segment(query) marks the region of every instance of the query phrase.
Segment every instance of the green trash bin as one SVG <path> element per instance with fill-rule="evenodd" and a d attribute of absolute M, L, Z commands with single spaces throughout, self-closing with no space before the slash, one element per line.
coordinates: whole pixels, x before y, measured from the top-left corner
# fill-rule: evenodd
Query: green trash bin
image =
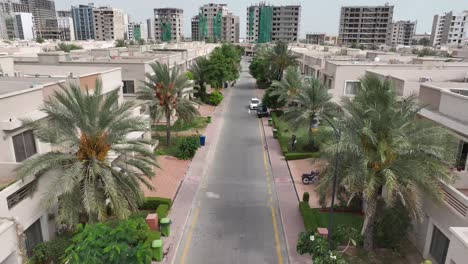
<path fill-rule="evenodd" d="M 278 137 L 278 130 L 277 129 L 273 129 L 273 137 L 276 138 Z"/>
<path fill-rule="evenodd" d="M 162 240 L 158 239 L 159 240 L 153 240 L 152 244 L 153 254 L 153 259 L 155 259 L 157 261 L 161 261 L 163 256 L 163 247 Z"/>
<path fill-rule="evenodd" d="M 160 228 L 162 236 L 168 237 L 170 234 L 170 224 L 171 222 L 169 218 L 162 218 L 160 221 Z"/>
<path fill-rule="evenodd" d="M 207 116 L 207 122 L 210 123 L 211 123 L 211 116 Z"/>
<path fill-rule="evenodd" d="M 268 125 L 271 126 L 272 126 L 272 118 L 269 118 L 268 121 Z"/>

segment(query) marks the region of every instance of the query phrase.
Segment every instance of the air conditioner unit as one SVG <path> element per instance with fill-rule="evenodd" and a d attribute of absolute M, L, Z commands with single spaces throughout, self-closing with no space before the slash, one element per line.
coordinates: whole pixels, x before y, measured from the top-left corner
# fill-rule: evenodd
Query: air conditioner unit
<path fill-rule="evenodd" d="M 15 71 L 14 74 L 15 77 L 23 77 L 23 73 L 19 71 Z"/>

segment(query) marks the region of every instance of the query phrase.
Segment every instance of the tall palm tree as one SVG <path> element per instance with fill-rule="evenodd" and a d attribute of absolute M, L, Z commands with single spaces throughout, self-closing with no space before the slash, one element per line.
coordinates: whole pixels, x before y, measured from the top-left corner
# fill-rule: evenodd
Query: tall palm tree
<path fill-rule="evenodd" d="M 271 95 L 278 96 L 278 101 L 288 102 L 297 95 L 299 94 L 303 85 L 303 79 L 299 72 L 293 67 L 289 67 L 286 69 L 286 73 L 284 77 L 281 81 L 273 81 L 270 87 Z"/>
<path fill-rule="evenodd" d="M 192 72 L 193 78 L 198 88 L 198 93 L 200 97 L 200 98 L 204 98 L 206 95 L 206 86 L 205 84 L 209 81 L 207 77 L 207 73 L 208 59 L 204 57 L 200 57 L 195 60 L 190 69 L 191 74 Z"/>
<path fill-rule="evenodd" d="M 24 125 L 28 128 L 33 129 L 35 135 L 41 142 L 49 143 L 54 147 L 53 151 L 33 157 L 22 162 L 16 170 L 18 176 L 22 178 L 33 175 L 40 177 L 46 173 L 52 173 L 54 178 L 47 194 L 44 198 L 46 206 L 51 206 L 58 200 L 58 222 L 72 229 L 77 223 L 98 221 L 106 217 L 106 207 L 110 207 L 117 217 L 124 218 L 137 209 L 139 204 L 142 200 L 140 182 L 151 188 L 146 179 L 154 177 L 153 166 L 157 166 L 152 152 L 148 150 L 149 142 L 138 140 L 129 140 L 125 137 L 131 132 L 148 130 L 147 120 L 131 115 L 132 102 L 125 102 L 118 105 L 119 95 L 117 89 L 103 96 L 101 84 L 98 80 L 94 92 L 85 91 L 74 85 L 55 92 L 50 100 L 46 101 L 40 110 L 46 113 L 49 118 L 45 121 L 37 121 L 25 120 Z M 120 157 L 111 162 L 111 155 Z"/>
<path fill-rule="evenodd" d="M 288 108 L 285 112 L 285 117 L 294 127 L 298 127 L 304 124 L 308 124 L 309 128 L 309 141 L 311 144 L 312 138 L 312 130 L 316 115 L 319 114 L 322 116 L 333 117 L 338 113 L 338 107 L 335 103 L 331 101 L 331 97 L 328 93 L 327 89 L 323 86 L 319 80 L 315 79 L 312 79 L 304 82 L 297 94 L 289 99 L 290 106 Z"/>
<path fill-rule="evenodd" d="M 283 75 L 283 71 L 290 66 L 298 66 L 298 57 L 292 53 L 292 52 L 288 47 L 288 43 L 286 42 L 278 41 L 273 48 L 270 49 L 267 54 L 267 60 L 271 62 L 271 65 L 274 71 L 274 75 L 277 81 L 281 81 Z"/>
<path fill-rule="evenodd" d="M 180 73 L 179 67 L 173 67 L 171 70 L 168 65 L 157 62 L 150 65 L 152 66 L 153 74 L 146 73 L 145 75 L 148 81 L 142 81 L 143 85 L 137 94 L 137 98 L 145 101 L 149 103 L 150 111 L 153 122 L 157 121 L 164 115 L 166 119 L 166 143 L 169 147 L 170 141 L 171 117 L 174 111 L 182 121 L 190 122 L 199 115 L 198 111 L 190 100 L 186 99 L 184 96 L 192 91 L 187 88 L 191 88 L 191 84 L 185 75 Z"/>
<path fill-rule="evenodd" d="M 455 146 L 446 130 L 427 121 L 417 118 L 417 113 L 420 109 L 416 102 L 414 97 L 407 97 L 402 100 L 398 100 L 390 81 L 382 81 L 374 75 L 367 75 L 362 79 L 360 89 L 353 100 L 345 99 L 344 108 L 349 114 L 348 118 L 340 125 L 342 137 L 339 143 L 332 143 L 322 150 L 330 157 L 334 158 L 337 148 L 340 162 L 338 182 L 353 196 L 361 196 L 366 204 L 365 211 L 365 219 L 362 231 L 364 238 L 364 248 L 369 251 L 373 249 L 373 239 L 378 200 L 384 195 L 387 206 L 392 206 L 398 199 L 414 217 L 421 217 L 422 196 L 429 196 L 437 200 L 441 198 L 440 180 L 447 182 L 452 182 L 452 176 L 449 170 L 449 166 L 454 160 Z M 328 173 L 321 182 L 322 190 L 328 190 L 332 177 Z"/>

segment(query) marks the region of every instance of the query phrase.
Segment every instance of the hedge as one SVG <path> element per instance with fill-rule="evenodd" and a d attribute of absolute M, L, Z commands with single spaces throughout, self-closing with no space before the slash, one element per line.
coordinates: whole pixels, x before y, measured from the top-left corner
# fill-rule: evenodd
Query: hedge
<path fill-rule="evenodd" d="M 145 201 L 140 205 L 139 209 L 142 210 L 157 210 L 158 206 L 162 204 L 166 204 L 170 208 L 172 204 L 172 200 L 168 198 L 154 197 L 147 197 L 143 200 Z"/>
<path fill-rule="evenodd" d="M 169 208 L 170 207 L 166 204 L 163 204 L 159 205 L 156 211 L 156 213 L 159 219 L 166 218 L 168 214 Z"/>
<path fill-rule="evenodd" d="M 295 160 L 311 158 L 317 158 L 319 157 L 319 153 L 317 152 L 308 152 L 310 153 L 304 152 L 306 153 L 286 153 L 284 154 L 285 158 L 285 160 Z"/>
<path fill-rule="evenodd" d="M 146 242 L 150 244 L 151 246 L 152 241 L 161 239 L 161 233 L 158 231 L 149 231 L 148 236 L 146 240 Z"/>
<path fill-rule="evenodd" d="M 299 205 L 299 209 L 302 216 L 305 228 L 308 231 L 315 231 L 317 228 L 319 224 L 318 210 L 314 209 L 311 209 L 308 203 L 309 202 L 300 202 Z"/>

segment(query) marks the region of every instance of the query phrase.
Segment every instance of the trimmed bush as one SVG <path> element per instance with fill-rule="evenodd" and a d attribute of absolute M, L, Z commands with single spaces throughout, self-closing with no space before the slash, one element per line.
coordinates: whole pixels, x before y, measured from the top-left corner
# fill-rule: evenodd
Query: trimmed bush
<path fill-rule="evenodd" d="M 318 213 L 318 210 L 312 209 L 310 207 L 308 203 L 309 202 L 300 202 L 299 205 L 299 209 L 303 219 L 305 228 L 308 231 L 315 231 L 319 225 L 319 221 L 317 213 Z"/>
<path fill-rule="evenodd" d="M 224 97 L 223 96 L 219 91 L 213 91 L 209 96 L 209 100 L 208 98 L 209 104 L 216 106 L 220 104 Z"/>
<path fill-rule="evenodd" d="M 200 141 L 199 137 L 195 136 L 190 136 L 192 137 L 186 137 L 180 142 L 179 143 L 177 147 L 176 157 L 179 159 L 185 160 L 193 158 L 197 150 L 200 146 Z"/>
<path fill-rule="evenodd" d="M 302 197 L 303 202 L 307 202 L 308 203 L 309 202 L 309 198 L 310 196 L 308 192 L 304 192 L 303 195 L 303 199 Z"/>
<path fill-rule="evenodd" d="M 162 218 L 166 218 L 168 214 L 169 208 L 170 207 L 166 204 L 162 204 L 157 208 L 156 213 L 158 215 L 158 219 L 161 220 Z"/>
<path fill-rule="evenodd" d="M 317 152 L 311 152 L 309 153 L 286 153 L 284 154 L 285 158 L 285 160 L 295 160 L 311 158 L 315 158 L 319 157 L 319 153 Z"/>
<path fill-rule="evenodd" d="M 172 204 L 172 200 L 168 198 L 154 197 L 146 197 L 139 209 L 142 210 L 157 210 L 158 206 L 162 204 L 166 204 L 170 208 Z"/>
<path fill-rule="evenodd" d="M 33 251 L 33 255 L 29 259 L 28 263 L 33 264 L 39 264 L 58 263 L 62 263 L 62 259 L 63 259 L 65 255 L 65 251 L 71 243 L 71 236 L 67 235 L 68 236 L 60 236 L 46 242 L 40 243 L 36 245 Z"/>

